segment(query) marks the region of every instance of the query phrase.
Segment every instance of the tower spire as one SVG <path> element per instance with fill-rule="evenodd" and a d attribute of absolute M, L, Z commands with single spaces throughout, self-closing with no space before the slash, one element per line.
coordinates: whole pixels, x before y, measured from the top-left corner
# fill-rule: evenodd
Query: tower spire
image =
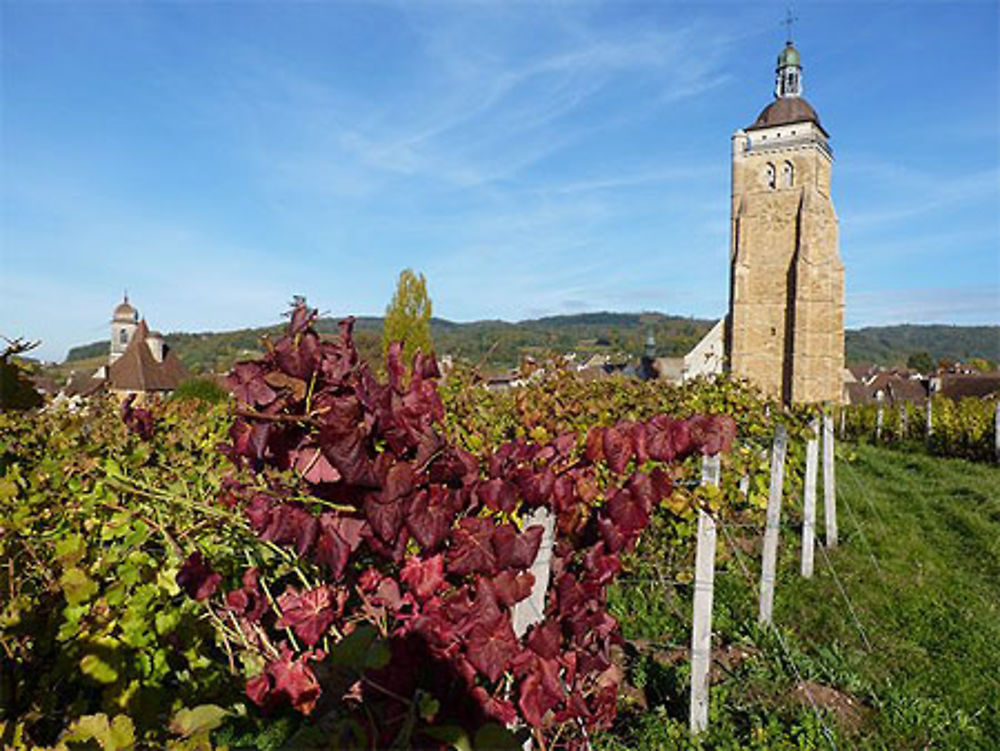
<path fill-rule="evenodd" d="M 784 49 L 779 55 L 777 61 L 775 89 L 775 98 L 800 97 L 802 93 L 801 74 L 801 61 L 799 52 L 795 47 L 792 40 L 792 25 L 797 19 L 789 8 L 786 15 L 786 19 L 781 23 L 787 27 L 787 37 Z"/>
<path fill-rule="evenodd" d="M 780 23 L 786 27 L 786 45 L 792 45 L 793 42 L 792 29 L 793 24 L 798 20 L 798 17 L 794 15 L 791 7 L 786 8 L 786 18 Z"/>

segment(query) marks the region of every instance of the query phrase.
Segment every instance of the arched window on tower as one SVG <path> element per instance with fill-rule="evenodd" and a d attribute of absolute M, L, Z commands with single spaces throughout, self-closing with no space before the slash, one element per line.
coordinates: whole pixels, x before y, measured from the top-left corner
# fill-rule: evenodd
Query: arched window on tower
<path fill-rule="evenodd" d="M 792 187 L 794 183 L 794 167 L 790 161 L 785 161 L 782 170 L 782 186 L 786 188 Z"/>
<path fill-rule="evenodd" d="M 776 175 L 775 166 L 771 163 L 767 163 L 765 170 L 765 180 L 766 186 L 770 189 L 774 189 L 776 186 Z"/>
<path fill-rule="evenodd" d="M 128 333 L 126 329 L 121 329 L 119 337 L 120 344 L 128 344 Z"/>

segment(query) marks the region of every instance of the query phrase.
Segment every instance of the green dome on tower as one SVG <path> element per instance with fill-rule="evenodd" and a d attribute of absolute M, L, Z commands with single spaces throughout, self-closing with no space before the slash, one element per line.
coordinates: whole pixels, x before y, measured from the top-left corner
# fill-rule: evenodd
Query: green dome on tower
<path fill-rule="evenodd" d="M 779 55 L 777 61 L 778 68 L 789 66 L 794 66 L 801 67 L 801 61 L 799 53 L 790 40 Z"/>

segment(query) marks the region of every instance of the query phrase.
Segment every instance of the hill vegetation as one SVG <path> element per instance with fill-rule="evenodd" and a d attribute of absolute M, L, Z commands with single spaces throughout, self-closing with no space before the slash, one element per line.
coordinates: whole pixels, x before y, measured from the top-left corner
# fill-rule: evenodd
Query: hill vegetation
<path fill-rule="evenodd" d="M 865 328 L 846 331 L 847 364 L 865 364 L 872 363 L 889 366 L 904 365 L 909 356 L 915 353 L 928 352 L 935 361 L 945 359 L 967 361 L 973 358 L 981 358 L 995 363 L 1000 362 L 1000 326 L 904 325 Z"/>
<path fill-rule="evenodd" d="M 648 333 L 653 332 L 658 356 L 680 356 L 687 353 L 709 329 L 714 321 L 653 313 L 624 313 L 598 312 L 511 322 L 488 320 L 460 323 L 432 317 L 431 332 L 438 355 L 449 355 L 494 371 L 516 366 L 524 355 L 548 352 L 619 352 L 635 357 L 641 353 Z M 904 365 L 913 353 L 926 352 L 936 361 L 943 358 L 966 361 L 976 356 L 992 362 L 1000 362 L 1000 326 L 901 325 L 847 330 L 846 335 L 847 364 Z M 225 332 L 171 333 L 165 339 L 192 372 L 226 371 L 236 360 L 260 354 L 262 336 L 277 337 L 283 324 L 268 327 L 248 328 Z M 381 358 L 382 317 L 358 317 L 354 330 L 360 354 L 373 363 Z M 107 340 L 71 348 L 67 356 L 67 363 L 107 354 Z M 337 317 L 327 317 L 319 320 L 317 328 L 323 334 L 337 333 Z"/>
<path fill-rule="evenodd" d="M 458 323 L 439 318 L 431 318 L 431 333 L 437 353 L 478 364 L 488 370 L 501 370 L 517 365 L 523 355 L 573 351 L 620 352 L 638 356 L 649 332 L 654 333 L 659 356 L 680 356 L 690 350 L 711 327 L 712 321 L 659 314 L 634 314 L 602 312 L 569 316 L 557 316 L 513 323 L 497 320 Z M 166 335 L 166 342 L 193 373 L 228 369 L 236 360 L 261 354 L 261 337 L 275 338 L 282 329 L 282 323 L 270 327 L 248 328 L 226 332 L 172 333 Z M 380 361 L 383 319 L 379 317 L 359 317 L 354 328 L 358 350 L 370 362 Z M 107 340 L 71 348 L 67 356 L 67 363 L 107 354 Z M 338 317 L 326 317 L 317 321 L 317 330 L 324 335 L 338 332 Z"/>

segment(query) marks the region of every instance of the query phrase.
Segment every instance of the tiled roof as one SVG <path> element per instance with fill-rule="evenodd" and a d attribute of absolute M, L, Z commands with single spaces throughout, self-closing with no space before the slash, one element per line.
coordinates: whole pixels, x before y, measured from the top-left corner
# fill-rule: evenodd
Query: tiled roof
<path fill-rule="evenodd" d="M 886 389 L 889 402 L 894 403 L 906 402 L 921 403 L 925 402 L 927 398 L 927 387 L 926 382 L 919 380 L 908 378 L 895 378 L 887 383 Z"/>
<path fill-rule="evenodd" d="M 984 373 L 980 374 L 941 374 L 940 379 L 940 384 L 936 393 L 952 398 L 977 397 L 983 397 L 1000 393 L 1000 373 Z"/>
<path fill-rule="evenodd" d="M 802 122 L 813 122 L 826 135 L 825 131 L 820 123 L 818 115 L 809 103 L 803 97 L 782 97 L 775 100 L 764 109 L 753 124 L 745 129 L 748 131 L 757 130 L 776 126 Z"/>
<path fill-rule="evenodd" d="M 177 388 L 189 375 L 184 367 L 172 352 L 167 351 L 162 362 L 157 362 L 147 343 L 149 331 L 146 321 L 141 320 L 125 352 L 109 367 L 108 378 L 109 389 L 140 392 L 153 391 L 171 391 Z"/>
<path fill-rule="evenodd" d="M 63 392 L 67 397 L 80 396 L 87 397 L 99 391 L 105 385 L 105 379 L 94 377 L 92 373 L 87 372 L 73 371 L 70 376 L 67 385 L 63 388 Z"/>
<path fill-rule="evenodd" d="M 857 382 L 845 384 L 849 404 L 854 405 L 858 405 L 871 404 L 876 402 L 874 395 L 863 383 Z"/>
<path fill-rule="evenodd" d="M 884 403 L 889 404 L 896 404 L 905 402 L 916 403 L 924 403 L 927 398 L 927 382 L 898 373 L 885 371 L 879 373 L 871 380 L 866 383 L 862 381 L 845 383 L 849 402 L 853 405 L 878 403 L 877 394 L 882 391 Z"/>

